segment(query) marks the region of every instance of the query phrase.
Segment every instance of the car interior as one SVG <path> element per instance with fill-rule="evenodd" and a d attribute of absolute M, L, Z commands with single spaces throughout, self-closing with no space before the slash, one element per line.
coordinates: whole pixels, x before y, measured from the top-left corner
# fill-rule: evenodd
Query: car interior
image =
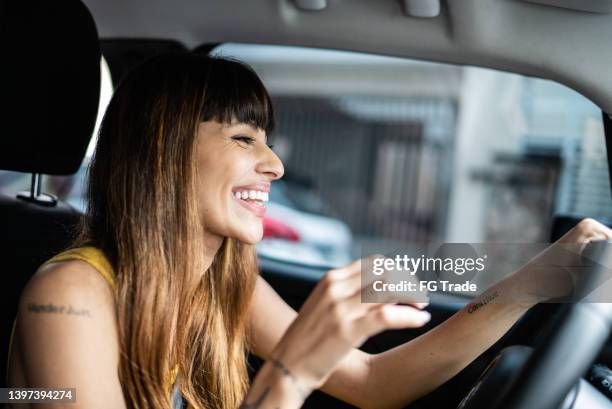
<path fill-rule="evenodd" d="M 612 60 L 608 47 L 612 34 L 612 1 L 596 0 L 402 0 L 272 0 L 252 1 L 230 0 L 190 0 L 150 2 L 138 0 L 65 0 L 61 2 L 3 0 L 1 6 L 3 103 L 0 145 L 0 169 L 26 175 L 30 188 L 12 195 L 0 193 L 0 256 L 3 261 L 1 353 L 0 365 L 6 374 L 8 344 L 21 290 L 40 264 L 67 246 L 83 211 L 43 189 L 45 177 L 75 175 L 81 167 L 100 111 L 100 57 L 104 58 L 114 85 L 132 68 L 153 55 L 175 51 L 208 53 L 227 43 L 337 50 L 462 66 L 481 67 L 557 82 L 579 93 L 598 107 L 605 138 L 602 145 L 608 153 L 612 144 L 612 76 L 608 75 Z M 612 383 L 612 370 L 597 378 L 594 364 L 612 366 L 611 316 L 605 304 L 546 304 L 535 306 L 503 338 L 452 379 L 428 395 L 410 404 L 408 408 L 612 408 L 612 392 L 601 386 L 603 376 Z M 263 256 L 259 257 L 261 274 L 289 305 L 298 310 L 328 267 Z M 421 329 L 385 331 L 369 339 L 359 349 L 376 354 L 413 339 L 447 319 L 471 300 L 459 294 L 432 294 L 428 309 L 433 319 Z M 547 228 L 545 241 L 553 242 L 587 216 L 612 226 L 612 220 L 600 214 L 551 214 L 540 223 Z M 304 408 L 347 408 L 352 406 L 317 391 L 306 400 Z M 249 358 L 253 375 L 262 362 L 253 355 Z M 340 163 L 349 170 L 356 164 Z"/>

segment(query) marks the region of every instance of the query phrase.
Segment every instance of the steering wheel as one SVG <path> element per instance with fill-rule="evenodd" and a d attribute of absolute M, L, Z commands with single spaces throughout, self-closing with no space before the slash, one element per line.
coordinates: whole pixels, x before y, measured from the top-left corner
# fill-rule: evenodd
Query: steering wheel
<path fill-rule="evenodd" d="M 584 380 L 578 381 L 586 372 L 608 339 L 612 317 L 612 304 L 602 303 L 576 303 L 561 305 L 559 310 L 553 317 L 548 327 L 534 347 L 510 346 L 501 351 L 491 362 L 459 405 L 457 409 L 505 409 L 612 408 L 610 400 Z M 583 253 L 596 260 L 601 260 L 598 266 L 609 265 L 605 260 L 612 260 L 611 241 L 588 244 Z M 589 274 L 578 284 L 587 288 L 596 280 L 597 274 Z"/>

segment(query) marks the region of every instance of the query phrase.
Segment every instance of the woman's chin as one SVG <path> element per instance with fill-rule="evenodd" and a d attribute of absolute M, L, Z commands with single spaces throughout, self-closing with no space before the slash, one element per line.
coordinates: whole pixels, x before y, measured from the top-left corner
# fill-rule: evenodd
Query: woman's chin
<path fill-rule="evenodd" d="M 263 239 L 263 229 L 260 229 L 256 231 L 241 231 L 237 234 L 232 236 L 237 240 L 243 243 L 255 245 Z"/>

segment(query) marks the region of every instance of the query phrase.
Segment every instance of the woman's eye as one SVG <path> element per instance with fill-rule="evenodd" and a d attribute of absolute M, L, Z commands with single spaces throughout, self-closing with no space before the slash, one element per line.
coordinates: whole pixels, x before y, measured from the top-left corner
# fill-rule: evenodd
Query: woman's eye
<path fill-rule="evenodd" d="M 252 144 L 255 140 L 254 138 L 247 136 L 235 136 L 231 138 L 248 144 Z"/>

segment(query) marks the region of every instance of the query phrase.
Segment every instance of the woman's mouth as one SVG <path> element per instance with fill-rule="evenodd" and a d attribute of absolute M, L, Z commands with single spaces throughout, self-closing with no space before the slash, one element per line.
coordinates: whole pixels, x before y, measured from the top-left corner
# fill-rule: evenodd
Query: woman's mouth
<path fill-rule="evenodd" d="M 264 217 L 266 209 L 264 203 L 269 200 L 269 194 L 267 191 L 257 190 L 239 190 L 241 189 L 232 192 L 233 198 L 239 202 L 243 206 L 253 212 L 257 217 Z"/>

